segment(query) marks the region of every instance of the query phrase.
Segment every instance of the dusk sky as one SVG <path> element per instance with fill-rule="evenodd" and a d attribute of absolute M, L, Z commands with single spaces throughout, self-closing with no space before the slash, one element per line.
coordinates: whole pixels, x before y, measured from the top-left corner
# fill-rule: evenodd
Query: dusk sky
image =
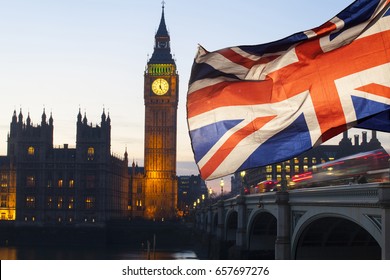
<path fill-rule="evenodd" d="M 148 58 L 153 52 L 154 36 L 161 18 L 161 0 L 11 0 L 0 0 L 0 155 L 6 155 L 7 135 L 13 111 L 21 108 L 25 119 L 29 113 L 33 123 L 40 123 L 43 109 L 54 117 L 54 146 L 61 146 L 66 143 L 75 147 L 76 131 L 76 119 L 79 109 L 93 125 L 100 124 L 100 117 L 104 108 L 110 115 L 112 123 L 112 152 L 122 156 L 127 146 L 129 157 L 143 166 L 144 113 L 143 90 L 143 75 Z M 180 77 L 178 120 L 178 161 L 187 163 L 178 165 L 178 174 L 197 174 L 187 129 L 185 106 L 189 75 L 198 43 L 210 51 L 236 45 L 264 43 L 280 39 L 289 35 L 321 25 L 353 2 L 344 0 L 315 1 L 311 0 L 279 1 L 252 0 L 248 1 L 199 0 L 195 1 L 167 0 L 165 4 L 165 19 L 171 38 L 171 48 L 175 58 Z M 379 133 L 380 141 L 385 145 L 390 145 L 390 134 Z M 338 143 L 341 137 L 336 137 L 333 143 Z"/>

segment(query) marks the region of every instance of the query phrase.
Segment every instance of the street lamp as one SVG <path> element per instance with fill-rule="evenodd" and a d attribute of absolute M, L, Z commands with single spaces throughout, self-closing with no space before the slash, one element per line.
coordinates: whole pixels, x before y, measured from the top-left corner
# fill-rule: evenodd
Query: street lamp
<path fill-rule="evenodd" d="M 245 184 L 244 186 L 245 179 L 246 171 L 242 171 L 240 172 L 241 180 L 241 184 L 240 193 L 241 195 L 245 194 Z"/>
<path fill-rule="evenodd" d="M 286 166 L 285 162 L 282 162 L 281 179 L 281 190 L 282 192 L 286 192 L 287 191 L 287 187 L 286 170 Z"/>
<path fill-rule="evenodd" d="M 222 177 L 220 182 L 221 192 L 221 196 L 223 196 L 223 193 L 224 181 Z"/>

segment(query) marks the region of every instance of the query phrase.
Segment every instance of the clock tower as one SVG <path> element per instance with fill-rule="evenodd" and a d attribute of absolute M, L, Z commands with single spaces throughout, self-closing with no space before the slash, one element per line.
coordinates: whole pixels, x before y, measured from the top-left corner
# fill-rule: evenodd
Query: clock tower
<path fill-rule="evenodd" d="M 144 157 L 145 178 L 144 197 L 144 214 L 145 218 L 158 220 L 171 219 L 176 216 L 177 200 L 176 152 L 177 122 L 178 90 L 178 75 L 175 62 L 172 56 L 170 48 L 170 37 L 166 27 L 164 13 L 164 3 L 162 9 L 162 14 L 159 26 L 155 36 L 155 42 L 153 54 L 147 64 L 144 75 L 145 128 Z"/>

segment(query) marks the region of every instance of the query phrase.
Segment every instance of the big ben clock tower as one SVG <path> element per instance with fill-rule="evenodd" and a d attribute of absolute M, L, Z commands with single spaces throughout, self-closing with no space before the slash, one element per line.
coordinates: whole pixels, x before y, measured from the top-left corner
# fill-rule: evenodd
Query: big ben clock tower
<path fill-rule="evenodd" d="M 144 161 L 145 172 L 144 207 L 144 216 L 149 219 L 162 220 L 176 217 L 177 199 L 176 155 L 177 119 L 178 93 L 178 75 L 175 62 L 172 56 L 170 48 L 170 37 L 166 27 L 164 13 L 164 5 L 163 3 L 161 20 L 157 31 L 155 35 L 155 42 L 153 54 L 148 62 L 144 75 L 145 126 Z"/>

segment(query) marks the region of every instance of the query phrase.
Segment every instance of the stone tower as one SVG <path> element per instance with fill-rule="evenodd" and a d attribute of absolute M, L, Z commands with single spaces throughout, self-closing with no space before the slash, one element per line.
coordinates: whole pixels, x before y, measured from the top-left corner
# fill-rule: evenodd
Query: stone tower
<path fill-rule="evenodd" d="M 164 10 L 163 4 L 160 23 L 157 31 L 155 35 L 155 42 L 153 54 L 147 64 L 144 76 L 145 127 L 144 159 L 145 175 L 145 184 L 144 191 L 145 195 L 144 208 L 144 214 L 145 218 L 158 220 L 171 219 L 176 216 L 177 200 L 176 152 L 177 122 L 178 90 L 178 75 L 175 62 L 172 56 L 170 46 L 170 37 L 165 23 Z"/>

